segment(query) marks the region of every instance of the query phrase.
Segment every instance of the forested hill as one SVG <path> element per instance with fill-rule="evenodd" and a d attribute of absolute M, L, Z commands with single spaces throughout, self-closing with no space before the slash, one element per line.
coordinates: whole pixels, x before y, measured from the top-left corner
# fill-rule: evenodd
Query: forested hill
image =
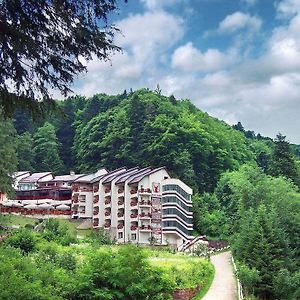
<path fill-rule="evenodd" d="M 16 113 L 14 124 L 19 135 L 18 142 L 19 170 L 52 171 L 58 173 L 66 173 L 72 170 L 79 172 L 90 172 L 102 166 L 113 169 L 123 166 L 166 166 L 173 175 L 177 176 L 200 192 L 213 190 L 220 176 L 224 171 L 237 169 L 241 165 L 245 163 L 255 164 L 256 161 L 263 169 L 268 169 L 273 145 L 272 140 L 253 136 L 249 140 L 241 128 L 234 129 L 224 122 L 210 116 L 194 106 L 189 100 L 176 100 L 174 96 L 168 97 L 161 95 L 159 91 L 153 92 L 145 89 L 116 96 L 110 96 L 103 94 L 98 94 L 88 99 L 80 96 L 72 97 L 64 101 L 59 101 L 59 105 L 64 112 L 65 117 L 53 116 L 43 123 L 32 123 L 24 112 Z"/>

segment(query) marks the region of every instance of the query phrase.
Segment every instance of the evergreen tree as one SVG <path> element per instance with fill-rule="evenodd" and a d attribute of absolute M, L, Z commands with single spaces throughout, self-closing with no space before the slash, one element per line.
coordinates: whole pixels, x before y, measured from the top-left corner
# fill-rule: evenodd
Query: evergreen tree
<path fill-rule="evenodd" d="M 39 128 L 34 136 L 34 146 L 36 166 L 36 170 L 41 172 L 42 171 L 50 171 L 58 173 L 62 171 L 63 165 L 62 161 L 59 155 L 59 145 L 58 140 L 56 136 L 55 129 L 53 125 L 47 122 L 43 126 Z"/>
<path fill-rule="evenodd" d="M 292 180 L 298 187 L 300 183 L 299 172 L 298 173 L 296 162 L 289 144 L 285 139 L 286 137 L 279 133 L 276 137 L 275 142 L 275 146 L 272 158 L 272 161 L 270 171 L 271 175 L 276 176 L 284 176 Z"/>
<path fill-rule="evenodd" d="M 12 175 L 17 169 L 17 159 L 15 137 L 15 130 L 13 126 L 11 121 L 7 119 L 4 119 L 0 109 L 0 192 L 9 194 L 13 193 L 12 183 L 13 183 Z"/>
<path fill-rule="evenodd" d="M 28 132 L 24 133 L 24 134 L 17 136 L 17 144 L 18 164 L 18 170 L 21 171 L 33 171 L 35 162 L 34 163 L 35 154 L 33 144 L 33 140 L 32 135 Z"/>

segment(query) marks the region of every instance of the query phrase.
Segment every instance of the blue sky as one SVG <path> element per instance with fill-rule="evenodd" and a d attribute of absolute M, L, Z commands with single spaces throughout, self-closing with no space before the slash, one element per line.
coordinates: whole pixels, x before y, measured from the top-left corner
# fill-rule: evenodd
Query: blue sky
<path fill-rule="evenodd" d="M 123 52 L 113 55 L 110 62 L 103 62 L 95 59 L 87 64 L 88 73 L 78 78 L 75 82 L 73 89 L 76 93 L 88 96 L 102 92 L 113 94 L 120 93 L 131 88 L 135 89 L 146 87 L 154 90 L 158 83 L 164 94 L 169 95 L 173 94 L 178 98 L 188 98 L 202 110 L 233 125 L 240 120 L 245 128 L 272 137 L 281 131 L 289 141 L 300 144 L 300 119 L 298 115 L 300 107 L 300 0 L 142 0 L 129 0 L 127 5 L 120 1 L 120 9 L 118 14 L 113 14 L 110 18 L 123 32 L 115 37 L 115 43 L 123 48 Z"/>

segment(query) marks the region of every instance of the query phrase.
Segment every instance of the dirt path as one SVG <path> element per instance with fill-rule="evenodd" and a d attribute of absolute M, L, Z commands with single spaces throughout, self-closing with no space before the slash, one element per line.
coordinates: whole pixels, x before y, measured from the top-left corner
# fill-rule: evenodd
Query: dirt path
<path fill-rule="evenodd" d="M 237 299 L 237 291 L 235 279 L 233 271 L 233 268 L 231 264 L 231 252 L 228 251 L 217 255 L 211 256 L 211 261 L 215 267 L 215 277 L 211 286 L 209 290 L 205 296 L 204 296 L 203 300 L 233 300 Z"/>

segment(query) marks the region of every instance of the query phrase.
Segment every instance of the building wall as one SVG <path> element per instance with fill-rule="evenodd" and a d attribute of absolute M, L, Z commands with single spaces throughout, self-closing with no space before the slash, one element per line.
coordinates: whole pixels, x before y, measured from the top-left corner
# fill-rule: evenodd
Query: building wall
<path fill-rule="evenodd" d="M 164 168 L 144 177 L 138 182 L 134 183 L 130 183 L 131 177 L 123 184 L 115 184 L 117 178 L 113 179 L 110 183 L 103 184 L 102 179 L 90 186 L 91 192 L 79 193 L 86 196 L 85 206 L 86 210 L 85 214 L 79 214 L 78 217 L 93 217 L 94 228 L 103 227 L 110 233 L 111 237 L 116 239 L 118 243 L 130 242 L 144 244 L 149 244 L 151 239 L 155 238 L 156 244 L 170 245 L 175 248 L 179 247 L 189 239 L 191 239 L 192 227 L 192 215 L 191 211 L 192 205 L 191 197 L 192 191 L 186 184 L 177 179 L 170 179 L 169 175 Z M 163 186 L 175 185 L 181 188 L 184 192 L 186 199 L 176 190 L 163 191 Z M 171 202 L 163 203 L 167 197 L 173 197 L 177 201 Z M 164 226 L 165 221 L 172 221 L 175 226 Z M 184 233 L 179 227 L 184 228 Z"/>

